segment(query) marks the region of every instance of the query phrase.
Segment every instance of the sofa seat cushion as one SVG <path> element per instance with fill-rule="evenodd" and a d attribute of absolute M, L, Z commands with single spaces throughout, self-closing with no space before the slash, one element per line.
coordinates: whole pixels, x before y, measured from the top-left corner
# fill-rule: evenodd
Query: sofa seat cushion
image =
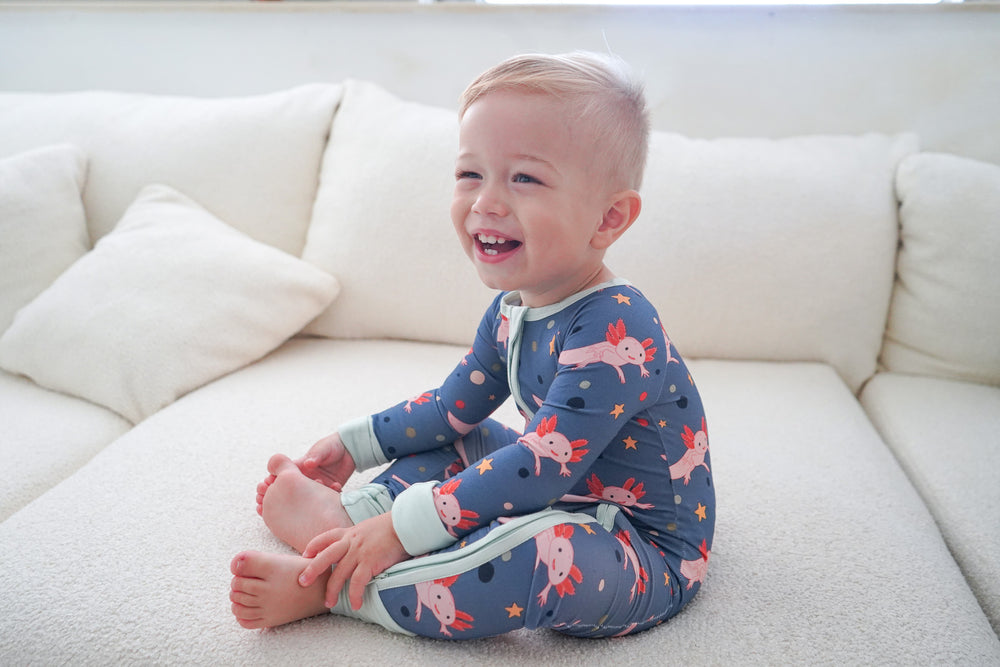
<path fill-rule="evenodd" d="M 131 428 L 131 424 L 111 411 L 88 402 L 39 387 L 28 379 L 0 371 L 0 454 L 6 473 L 0 492 L 0 522 L 73 473 L 104 447 Z"/>
<path fill-rule="evenodd" d="M 997 476 L 1000 463 L 1000 387 L 936 378 L 912 376 L 896 373 L 882 373 L 869 382 L 861 396 L 862 403 L 876 426 L 927 503 L 953 553 L 996 631 L 1000 633 L 1000 489 Z"/>
<path fill-rule="evenodd" d="M 635 225 L 608 251 L 607 261 L 617 274 L 632 281 L 658 307 L 671 337 L 687 357 L 819 361 L 833 365 L 854 391 L 875 372 L 892 288 L 898 232 L 894 176 L 899 159 L 917 149 L 912 135 L 812 136 L 781 139 L 737 138 L 702 140 L 654 131 L 642 190 L 643 210 Z M 459 124 L 453 111 L 399 100 L 373 83 L 350 81 L 334 123 L 324 162 L 314 216 L 303 257 L 344 280 L 344 293 L 307 331 L 329 337 L 386 337 L 460 343 L 466 340 L 490 298 L 456 240 L 449 214 Z M 385 196 L 385 183 L 392 183 L 393 196 Z"/>
<path fill-rule="evenodd" d="M 341 86 L 316 84 L 264 95 L 208 99 L 110 92 L 40 93 L 0 93 L 0 157 L 55 143 L 68 142 L 81 147 L 89 158 L 89 173 L 83 196 L 89 229 L 93 242 L 110 232 L 141 188 L 151 183 L 165 183 L 188 194 L 220 218 L 256 239 L 298 256 L 302 251 L 315 197 L 321 159 Z"/>
<path fill-rule="evenodd" d="M 824 365 L 711 362 L 691 364 L 708 409 L 719 509 L 717 537 L 705 589 L 688 609 L 661 627 L 623 641 L 583 641 L 548 632 L 525 632 L 461 645 L 403 637 L 351 619 L 324 616 L 260 634 L 241 629 L 229 615 L 229 560 L 242 549 L 283 550 L 254 511 L 254 491 L 269 455 L 279 450 L 296 456 L 340 423 L 436 386 L 463 356 L 467 346 L 298 338 L 259 362 L 184 396 L 116 441 L 75 475 L 0 526 L 0 589 L 5 592 L 5 620 L 0 626 L 0 652 L 18 661 L 29 658 L 42 663 L 113 663 L 139 655 L 149 662 L 215 664 L 329 663 L 331 654 L 345 664 L 439 664 L 459 660 L 465 664 L 599 664 L 619 661 L 624 649 L 635 663 L 661 664 L 664 654 L 679 664 L 808 663 L 818 655 L 835 655 L 840 662 L 954 663 L 981 664 L 1000 661 L 1000 646 L 919 498 L 837 374 Z"/>

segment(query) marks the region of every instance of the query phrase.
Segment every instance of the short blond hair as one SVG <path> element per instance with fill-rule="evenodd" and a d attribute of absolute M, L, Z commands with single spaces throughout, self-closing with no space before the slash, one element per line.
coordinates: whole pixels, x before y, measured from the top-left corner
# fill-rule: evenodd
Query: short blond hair
<path fill-rule="evenodd" d="M 574 107 L 575 116 L 592 130 L 594 162 L 603 166 L 613 189 L 637 189 L 641 186 L 648 148 L 649 123 L 643 86 L 621 58 L 585 52 L 574 52 L 560 55 L 529 54 L 512 57 L 489 69 L 469 85 L 460 98 L 459 117 L 463 118 L 468 108 L 479 99 L 493 92 L 510 90 L 551 95 Z"/>

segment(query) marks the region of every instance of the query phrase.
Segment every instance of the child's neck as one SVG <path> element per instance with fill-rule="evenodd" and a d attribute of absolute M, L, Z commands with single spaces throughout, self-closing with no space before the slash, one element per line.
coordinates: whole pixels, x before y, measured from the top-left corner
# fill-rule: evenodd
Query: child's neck
<path fill-rule="evenodd" d="M 523 291 L 519 292 L 522 305 L 531 308 L 538 308 L 561 302 L 573 295 L 614 279 L 615 275 L 607 266 L 602 263 L 596 272 L 580 285 L 563 293 L 557 292 L 538 294 L 527 293 Z"/>

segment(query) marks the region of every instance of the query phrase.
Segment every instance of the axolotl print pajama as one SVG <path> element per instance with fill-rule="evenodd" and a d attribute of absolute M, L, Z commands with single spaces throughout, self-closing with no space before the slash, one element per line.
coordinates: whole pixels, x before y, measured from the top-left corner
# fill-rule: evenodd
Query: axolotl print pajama
<path fill-rule="evenodd" d="M 368 584 L 361 612 L 351 611 L 344 592 L 333 612 L 360 617 L 405 634 L 458 639 L 496 635 L 520 628 L 545 628 L 585 637 L 625 635 L 657 625 L 680 611 L 698 591 L 707 571 L 715 522 L 715 500 L 704 409 L 694 382 L 650 303 L 626 281 L 614 280 L 545 308 L 521 307 L 517 293 L 501 293 L 483 316 L 474 345 L 443 384 L 383 412 L 345 425 L 340 431 L 360 470 L 393 461 L 370 485 L 343 495 L 344 503 L 355 522 L 392 509 L 394 526 L 407 552 L 418 557 L 390 568 Z M 527 422 L 523 435 L 488 418 L 511 393 Z"/>

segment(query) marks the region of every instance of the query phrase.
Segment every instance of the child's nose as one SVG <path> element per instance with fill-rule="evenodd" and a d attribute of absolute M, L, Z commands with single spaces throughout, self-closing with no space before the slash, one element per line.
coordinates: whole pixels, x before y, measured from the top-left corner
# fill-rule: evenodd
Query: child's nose
<path fill-rule="evenodd" d="M 480 191 L 473 205 L 473 212 L 485 216 L 495 216 L 502 217 L 508 215 L 508 208 L 502 193 L 499 188 L 492 186 L 484 186 Z"/>

